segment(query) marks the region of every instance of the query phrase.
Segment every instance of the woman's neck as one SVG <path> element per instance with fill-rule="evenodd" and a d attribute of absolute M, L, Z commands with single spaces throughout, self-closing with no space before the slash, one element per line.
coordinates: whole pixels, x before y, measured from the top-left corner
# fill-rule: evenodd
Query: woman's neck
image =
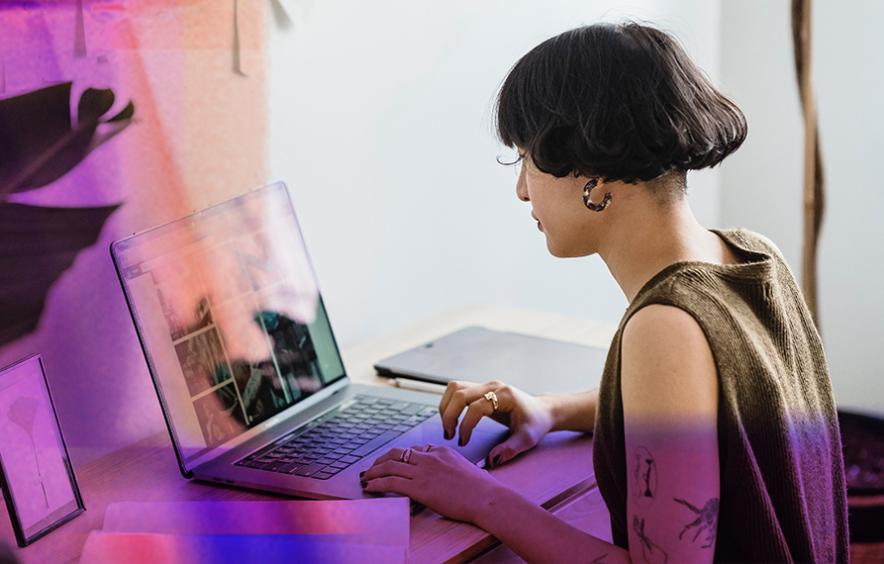
<path fill-rule="evenodd" d="M 644 206 L 640 198 L 623 204 L 635 204 L 633 208 L 619 215 L 615 223 L 610 225 L 598 252 L 630 303 L 638 292 L 655 274 L 674 262 L 699 261 L 715 263 L 732 263 L 738 260 L 716 234 L 709 231 L 695 219 L 686 199 L 662 206 L 654 201 Z"/>

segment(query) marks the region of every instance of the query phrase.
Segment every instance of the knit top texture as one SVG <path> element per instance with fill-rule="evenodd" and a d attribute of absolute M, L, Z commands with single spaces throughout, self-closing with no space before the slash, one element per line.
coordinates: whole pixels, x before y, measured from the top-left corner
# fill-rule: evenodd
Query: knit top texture
<path fill-rule="evenodd" d="M 742 262 L 728 265 L 691 261 L 671 263 L 647 282 L 629 304 L 612 341 L 600 385 L 594 434 L 593 463 L 598 486 L 610 512 L 614 544 L 628 549 L 627 497 L 628 477 L 621 384 L 621 334 L 631 316 L 643 307 L 654 303 L 675 306 L 690 314 L 702 329 L 711 348 L 718 375 L 718 440 L 720 471 L 720 506 L 714 560 L 725 562 L 847 562 L 849 549 L 846 488 L 840 434 L 825 354 L 818 333 L 794 277 L 778 248 L 763 236 L 745 229 L 710 229 L 722 238 Z"/>

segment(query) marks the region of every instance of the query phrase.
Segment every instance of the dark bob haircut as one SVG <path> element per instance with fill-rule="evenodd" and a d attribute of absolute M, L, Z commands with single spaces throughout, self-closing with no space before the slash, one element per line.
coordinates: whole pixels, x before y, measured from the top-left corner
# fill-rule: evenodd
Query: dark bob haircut
<path fill-rule="evenodd" d="M 541 171 L 560 177 L 573 174 L 631 183 L 651 180 L 672 170 L 684 171 L 715 166 L 741 145 L 747 134 L 746 119 L 738 107 L 716 89 L 671 36 L 657 29 L 632 22 L 617 24 L 598 24 L 581 27 L 548 39 L 523 56 L 512 68 L 500 90 L 495 110 L 498 137 L 507 147 L 524 149 Z"/>

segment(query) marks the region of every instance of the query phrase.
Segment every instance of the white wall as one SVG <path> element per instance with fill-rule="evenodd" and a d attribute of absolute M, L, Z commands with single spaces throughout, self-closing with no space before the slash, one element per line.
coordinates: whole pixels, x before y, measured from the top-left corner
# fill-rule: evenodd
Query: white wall
<path fill-rule="evenodd" d="M 647 0 L 629 5 L 609 1 L 423 0 L 291 0 L 295 24 L 286 28 L 269 21 L 270 95 L 270 178 L 290 183 L 339 341 L 344 348 L 376 334 L 388 333 L 437 312 L 474 303 L 509 304 L 616 322 L 627 304 L 599 258 L 566 261 L 550 257 L 525 205 L 514 197 L 515 170 L 494 162 L 501 150 L 492 132 L 491 108 L 498 86 L 517 59 L 542 40 L 578 25 L 627 16 L 649 20 L 675 33 L 714 79 L 719 71 L 719 4 L 702 0 Z M 106 50 L 119 96 L 135 96 L 141 122 L 91 157 L 47 192 L 27 193 L 22 200 L 49 205 L 127 202 L 104 232 L 102 241 L 80 255 L 50 294 L 38 331 L 0 350 L 0 366 L 37 350 L 43 353 L 63 428 L 77 465 L 164 429 L 158 403 L 106 248 L 111 239 L 179 216 L 177 174 L 196 208 L 259 184 L 263 174 L 247 167 L 262 139 L 248 132 L 263 101 L 259 72 L 240 82 L 231 72 L 229 47 L 222 36 L 207 49 L 198 41 L 182 52 L 174 30 L 165 35 L 151 26 L 193 25 L 200 17 L 182 8 L 154 21 L 149 11 L 136 29 L 157 31 L 160 39 L 145 31 L 141 53 L 117 47 L 114 33 L 102 34 L 103 20 L 87 19 L 90 54 Z M 74 78 L 80 86 L 102 86 L 91 59 L 77 62 L 70 49 L 74 31 L 72 12 L 52 9 L 48 29 L 54 50 L 52 79 Z M 701 219 L 717 225 L 718 171 L 690 176 L 692 197 Z M 233 5 L 206 12 L 205 30 L 228 29 Z M 208 135 L 238 140 L 244 151 L 219 142 L 220 157 L 201 159 Z M 38 64 L 27 76 L 37 86 L 46 80 Z M 172 179 L 157 190 L 152 182 L 166 174 Z M 243 101 L 258 98 L 256 108 L 244 108 Z M 144 63 L 149 78 L 142 82 L 139 70 Z M 237 115 L 236 128 L 225 118 Z M 27 33 L 44 32 L 35 24 Z"/>
<path fill-rule="evenodd" d="M 884 194 L 880 179 L 884 110 L 876 101 L 884 90 L 881 56 L 884 51 L 884 39 L 877 26 L 884 17 L 884 3 L 871 0 L 849 3 L 849 12 L 836 0 L 814 1 L 812 59 L 826 181 L 826 207 L 820 243 L 818 273 L 821 329 L 838 406 L 884 412 L 884 386 L 879 350 L 884 338 L 884 251 L 881 246 L 884 241 Z M 747 115 L 750 133 L 744 146 L 726 163 L 721 180 L 721 217 L 724 224 L 739 224 L 767 235 L 780 247 L 797 277 L 801 271 L 803 129 L 792 55 L 789 0 L 743 0 L 739 2 L 722 2 L 722 83 Z"/>
<path fill-rule="evenodd" d="M 497 165 L 495 156 L 510 157 L 494 139 L 491 109 L 497 89 L 516 59 L 546 38 L 583 24 L 629 17 L 648 20 L 676 34 L 715 81 L 719 58 L 719 3 L 702 0 L 642 2 L 584 1 L 457 1 L 402 0 L 378 2 L 323 0 L 296 14 L 293 29 L 274 28 L 271 38 L 271 177 L 289 183 L 339 341 L 345 347 L 373 335 L 386 333 L 442 310 L 473 303 L 510 304 L 617 322 L 628 304 L 599 258 L 563 260 L 550 257 L 525 204 L 515 199 L 515 169 Z M 690 176 L 689 184 L 698 217 L 712 227 L 718 224 L 718 170 Z"/>

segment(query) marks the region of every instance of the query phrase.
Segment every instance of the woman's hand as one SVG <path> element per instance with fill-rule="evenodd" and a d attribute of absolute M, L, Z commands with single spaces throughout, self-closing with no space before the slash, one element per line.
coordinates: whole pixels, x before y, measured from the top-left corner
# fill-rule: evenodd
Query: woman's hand
<path fill-rule="evenodd" d="M 488 473 L 465 458 L 456 450 L 446 446 L 424 445 L 410 448 L 409 456 L 403 461 L 402 457 L 404 449 L 393 448 L 376 459 L 372 466 L 360 474 L 364 492 L 369 493 L 395 493 L 404 495 L 440 514 L 456 520 L 475 523 L 478 517 L 503 486 Z"/>
<path fill-rule="evenodd" d="M 467 444 L 474 428 L 485 415 L 509 427 L 511 432 L 507 440 L 495 446 L 488 455 L 487 466 L 496 466 L 537 445 L 552 428 L 553 420 L 551 408 L 542 397 L 536 397 L 514 387 L 506 385 L 498 380 L 493 380 L 483 384 L 478 384 L 455 381 L 450 381 L 440 402 L 439 409 L 442 419 L 446 439 L 454 438 L 454 432 L 463 409 L 468 408 L 461 421 L 458 430 L 460 446 Z M 494 391 L 498 401 L 498 408 L 495 412 L 493 402 L 484 397 L 488 391 Z"/>

